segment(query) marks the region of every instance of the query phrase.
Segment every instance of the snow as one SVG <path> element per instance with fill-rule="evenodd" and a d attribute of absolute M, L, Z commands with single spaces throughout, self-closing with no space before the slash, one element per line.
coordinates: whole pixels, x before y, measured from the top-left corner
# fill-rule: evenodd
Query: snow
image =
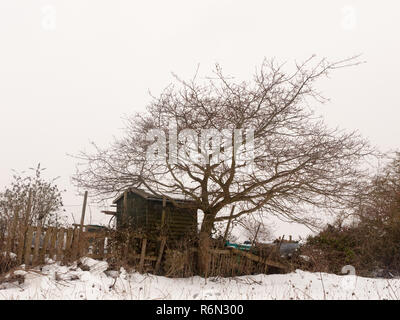
<path fill-rule="evenodd" d="M 15 253 L 11 252 L 8 253 L 8 254 L 11 260 L 15 260 L 17 257 L 17 255 Z M 7 256 L 7 252 L 1 252 L 1 254 L 5 257 Z"/>
<path fill-rule="evenodd" d="M 0 283 L 0 299 L 69 299 L 136 299 L 227 299 L 387 299 L 391 300 L 400 298 L 400 279 L 376 279 L 359 277 L 355 275 L 342 276 L 323 273 L 312 273 L 299 270 L 289 274 L 273 275 L 257 275 L 228 278 L 207 278 L 195 277 L 175 279 L 152 275 L 145 275 L 134 272 L 129 273 L 122 268 L 118 270 L 108 270 L 107 262 L 95 260 L 90 258 L 83 258 L 78 262 L 68 266 L 50 261 L 41 268 L 23 270 L 23 266 L 6 276 L 7 282 Z M 10 281 L 14 276 L 23 277 L 24 281 Z"/>

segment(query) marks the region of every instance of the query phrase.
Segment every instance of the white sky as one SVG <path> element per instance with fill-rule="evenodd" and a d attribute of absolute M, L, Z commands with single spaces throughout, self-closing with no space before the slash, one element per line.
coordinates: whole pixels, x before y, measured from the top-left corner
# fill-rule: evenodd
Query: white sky
<path fill-rule="evenodd" d="M 67 0 L 0 0 L 0 104 L 1 164 L 0 189 L 11 181 L 11 169 L 24 170 L 40 162 L 46 167 L 48 176 L 60 176 L 59 185 L 68 191 L 63 195 L 67 211 L 74 213 L 78 222 L 81 201 L 70 181 L 70 176 L 74 172 L 75 160 L 67 156 L 88 147 L 90 140 L 105 145 L 123 129 L 122 115 L 142 110 L 150 100 L 148 89 L 156 94 L 172 80 L 171 71 L 184 78 L 192 76 L 198 63 L 206 75 L 217 61 L 225 71 L 239 79 L 248 79 L 264 57 L 275 57 L 281 61 L 303 60 L 313 54 L 335 60 L 362 53 L 367 63 L 356 68 L 340 70 L 320 84 L 322 91 L 333 100 L 320 108 L 328 124 L 348 129 L 358 129 L 383 151 L 398 148 L 400 95 L 398 76 L 400 69 L 400 45 L 398 40 L 400 28 L 400 3 L 396 1 L 269 1 L 191 1 Z M 280 224 L 276 234 L 306 234 L 305 228 L 299 226 Z M 98 207 L 91 205 L 92 223 L 106 222 Z"/>

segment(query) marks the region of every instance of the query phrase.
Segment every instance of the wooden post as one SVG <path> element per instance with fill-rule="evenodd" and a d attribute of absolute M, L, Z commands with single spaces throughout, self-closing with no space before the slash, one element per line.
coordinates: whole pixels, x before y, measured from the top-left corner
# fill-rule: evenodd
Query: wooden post
<path fill-rule="evenodd" d="M 67 230 L 66 244 L 65 246 L 64 261 L 64 262 L 68 262 L 72 257 L 72 247 L 73 233 L 73 229 L 69 228 Z"/>
<path fill-rule="evenodd" d="M 57 228 L 55 228 L 53 227 L 51 231 L 51 236 L 49 246 L 49 258 L 53 260 L 55 260 L 54 256 L 55 256 L 56 247 L 57 233 L 58 232 Z"/>
<path fill-rule="evenodd" d="M 82 210 L 80 225 L 80 230 L 83 231 L 84 222 L 86 209 L 87 204 L 88 192 L 89 191 L 85 191 L 84 198 L 84 200 Z"/>
<path fill-rule="evenodd" d="M 7 244 L 7 248 L 6 250 L 8 255 L 10 252 L 14 252 L 14 248 L 16 233 L 18 223 L 19 209 L 18 209 L 14 211 L 14 217 L 12 222 L 11 229 L 9 232 Z"/>
<path fill-rule="evenodd" d="M 89 254 L 90 243 L 90 239 L 94 239 L 87 233 L 82 233 L 80 230 L 79 243 L 79 248 L 78 250 L 79 254 L 79 258 Z"/>
<path fill-rule="evenodd" d="M 100 237 L 97 242 L 98 258 L 100 259 L 104 259 L 104 255 L 105 241 L 105 235 L 104 237 Z"/>
<path fill-rule="evenodd" d="M 141 253 L 140 258 L 139 269 L 142 273 L 143 271 L 144 263 L 146 252 L 147 238 L 143 238 L 142 245 Z"/>
<path fill-rule="evenodd" d="M 73 230 L 73 236 L 71 253 L 71 257 L 72 261 L 73 261 L 78 258 L 79 254 L 79 233 L 80 233 L 77 227 Z"/>
<path fill-rule="evenodd" d="M 18 247 L 17 258 L 18 263 L 21 264 L 23 260 L 24 256 L 24 242 L 26 242 L 26 235 L 28 228 L 29 218 L 31 210 L 32 196 L 32 192 L 30 189 L 29 194 L 28 201 L 25 213 L 25 215 L 22 219 L 23 221 L 24 222 L 19 225 L 19 232 L 20 230 Z"/>
<path fill-rule="evenodd" d="M 30 265 L 31 262 L 30 261 L 31 252 L 32 244 L 33 232 L 33 228 L 30 226 L 29 226 L 26 234 L 25 241 L 25 247 L 24 264 L 26 265 Z"/>
<path fill-rule="evenodd" d="M 57 241 L 56 256 L 56 260 L 58 261 L 62 261 L 63 250 L 64 240 L 64 236 L 65 232 L 64 228 L 60 228 L 60 229 L 57 236 Z"/>
<path fill-rule="evenodd" d="M 166 215 L 166 200 L 165 196 L 163 196 L 162 205 L 162 209 L 161 226 L 161 232 L 164 236 L 165 231 Z"/>
<path fill-rule="evenodd" d="M 24 225 L 20 225 L 19 228 L 18 239 L 17 256 L 17 260 L 18 264 L 21 264 L 23 260 L 23 255 L 25 236 L 25 227 Z"/>
<path fill-rule="evenodd" d="M 39 255 L 40 243 L 40 239 L 41 231 L 42 229 L 40 225 L 36 227 L 36 231 L 34 245 L 33 262 L 32 260 L 33 264 L 34 265 L 38 264 Z"/>
<path fill-rule="evenodd" d="M 80 226 L 78 238 L 76 243 L 77 247 L 77 251 L 76 252 L 77 256 L 81 256 L 83 253 L 83 248 L 85 247 L 82 242 L 86 241 L 85 240 L 83 236 L 83 231 L 85 215 L 87 203 L 88 193 L 88 191 L 85 191 L 84 196 L 84 200 L 82 208 L 82 212 L 81 217 Z"/>
<path fill-rule="evenodd" d="M 231 222 L 235 207 L 234 205 L 231 210 L 229 219 L 227 225 L 224 236 L 223 240 L 223 244 L 224 246 L 228 235 L 228 234 Z"/>
<path fill-rule="evenodd" d="M 156 263 L 155 268 L 155 272 L 157 275 L 158 270 L 159 270 L 163 254 L 166 243 L 166 237 L 164 236 L 161 241 L 159 252 Z"/>
<path fill-rule="evenodd" d="M 52 231 L 52 228 L 47 228 L 46 232 L 44 237 L 43 244 L 42 248 L 40 252 L 39 259 L 40 262 L 43 263 L 45 262 L 46 254 L 48 247 Z"/>
<path fill-rule="evenodd" d="M 131 252 L 133 250 L 130 245 L 131 233 L 126 230 L 124 230 L 124 234 L 126 237 L 124 244 L 124 246 L 122 250 L 125 261 L 125 262 L 129 261 L 129 256 Z M 134 251 L 133 254 L 135 254 Z"/>
<path fill-rule="evenodd" d="M 253 247 L 257 238 L 258 234 L 261 224 L 262 223 L 259 224 L 254 237 L 252 243 L 252 245 Z"/>

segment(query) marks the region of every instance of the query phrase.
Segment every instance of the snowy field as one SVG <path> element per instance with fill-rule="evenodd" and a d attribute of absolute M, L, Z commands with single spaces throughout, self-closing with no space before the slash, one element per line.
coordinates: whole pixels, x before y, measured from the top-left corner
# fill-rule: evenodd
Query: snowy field
<path fill-rule="evenodd" d="M 400 298 L 400 279 L 370 279 L 350 275 L 346 276 L 339 276 L 331 274 L 306 272 L 299 270 L 293 273 L 282 275 L 264 275 L 246 276 L 231 278 L 208 278 L 194 277 L 182 279 L 172 279 L 164 277 L 151 275 L 142 275 L 138 273 L 128 273 L 123 269 L 116 271 L 105 271 L 109 268 L 106 262 L 98 261 L 88 258 L 82 258 L 81 262 L 85 267 L 78 268 L 76 263 L 70 266 L 62 266 L 51 261 L 41 269 L 24 271 L 23 265 L 19 270 L 14 271 L 14 276 L 7 275 L 9 280 L 0 284 L 0 299 L 158 299 L 273 299 L 387 299 L 391 300 Z M 19 281 L 14 280 L 16 275 Z"/>

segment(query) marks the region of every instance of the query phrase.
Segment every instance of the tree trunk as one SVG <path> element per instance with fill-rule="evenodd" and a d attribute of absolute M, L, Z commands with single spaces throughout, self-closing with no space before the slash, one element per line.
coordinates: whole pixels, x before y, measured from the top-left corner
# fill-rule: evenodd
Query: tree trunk
<path fill-rule="evenodd" d="M 208 275 L 209 268 L 211 257 L 210 251 L 209 251 L 211 243 L 211 234 L 213 226 L 214 215 L 209 213 L 205 213 L 200 232 L 199 236 L 198 257 L 198 267 L 200 275 L 207 277 Z"/>

